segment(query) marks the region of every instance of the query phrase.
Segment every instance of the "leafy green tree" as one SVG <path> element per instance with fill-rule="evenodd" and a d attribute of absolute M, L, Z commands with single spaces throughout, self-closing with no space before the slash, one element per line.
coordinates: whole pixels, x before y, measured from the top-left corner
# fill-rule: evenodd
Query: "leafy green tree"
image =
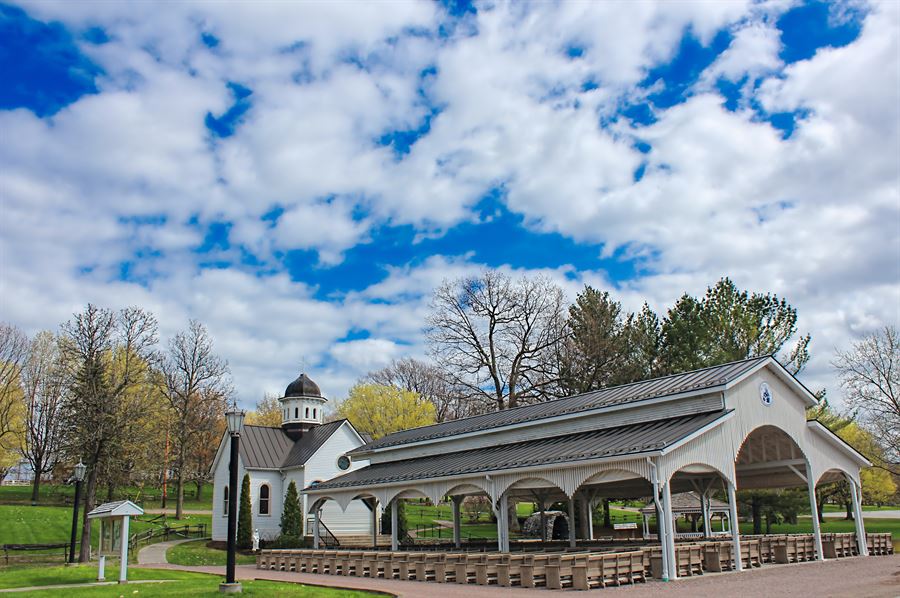
<path fill-rule="evenodd" d="M 392 386 L 358 383 L 350 390 L 349 397 L 341 403 L 337 410 L 339 415 L 348 419 L 361 434 L 367 434 L 376 439 L 393 432 L 436 423 L 434 403 L 420 397 L 417 393 Z"/>
<path fill-rule="evenodd" d="M 240 505 L 238 513 L 237 530 L 237 547 L 244 549 L 252 548 L 252 509 L 250 495 L 250 479 L 249 474 L 245 474 L 242 483 L 240 498 Z"/>
<path fill-rule="evenodd" d="M 629 347 L 626 325 L 626 318 L 623 314 L 621 303 L 612 299 L 609 293 L 586 286 L 569 309 L 568 324 L 573 348 L 563 370 L 569 379 L 564 384 L 575 393 L 588 391 L 630 381 L 629 362 Z"/>
<path fill-rule="evenodd" d="M 720 280 L 699 300 L 687 294 L 683 295 L 668 312 L 662 324 L 662 359 L 667 373 L 675 373 L 763 355 L 775 354 L 781 351 L 796 334 L 797 312 L 786 300 L 769 293 L 751 293 L 739 290 L 728 277 Z M 809 359 L 808 348 L 810 336 L 802 336 L 780 359 L 793 373 L 800 371 Z"/>
<path fill-rule="evenodd" d="M 296 485 L 293 479 L 289 485 L 285 497 L 280 526 L 282 535 L 290 537 L 300 537 L 302 534 L 302 509 Z"/>

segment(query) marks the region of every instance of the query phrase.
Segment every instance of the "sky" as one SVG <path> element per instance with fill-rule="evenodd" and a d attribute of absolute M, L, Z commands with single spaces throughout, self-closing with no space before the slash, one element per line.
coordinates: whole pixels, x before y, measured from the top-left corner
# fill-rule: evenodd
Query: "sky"
<path fill-rule="evenodd" d="M 238 402 L 249 408 L 266 392 L 279 393 L 303 369 L 338 401 L 359 376 L 403 356 L 426 357 L 423 328 L 432 289 L 443 281 L 497 268 L 517 276 L 548 275 L 573 299 L 586 284 L 612 292 L 630 310 L 645 302 L 662 312 L 684 292 L 698 295 L 726 274 L 744 289 L 777 293 L 798 308 L 800 332 L 812 334 L 812 359 L 800 379 L 838 400 L 841 392 L 832 367 L 834 352 L 884 325 L 900 323 L 900 2 L 850 2 L 604 2 L 132 2 L 37 0 L 0 5 L 0 319 L 30 332 L 55 328 L 89 302 L 114 308 L 138 304 L 157 314 L 163 342 L 195 317 L 209 327 L 217 352 L 230 362 Z"/>

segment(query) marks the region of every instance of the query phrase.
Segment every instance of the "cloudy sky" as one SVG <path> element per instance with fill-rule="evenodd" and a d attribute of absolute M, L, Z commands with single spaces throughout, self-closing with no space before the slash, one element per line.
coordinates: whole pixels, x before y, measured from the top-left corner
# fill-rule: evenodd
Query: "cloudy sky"
<path fill-rule="evenodd" d="M 165 338 L 195 317 L 207 324 L 233 371 L 239 400 L 249 407 L 266 391 L 280 391 L 303 367 L 335 398 L 341 398 L 357 376 L 400 356 L 424 354 L 421 329 L 430 291 L 439 281 L 488 268 L 550 275 L 573 297 L 585 283 L 613 291 L 631 309 L 646 301 L 662 311 L 684 291 L 698 294 L 724 274 L 746 289 L 777 292 L 799 308 L 801 331 L 812 333 L 813 360 L 802 378 L 811 386 L 840 394 L 829 365 L 833 352 L 879 326 L 900 321 L 900 2 L 533 2 L 108 2 L 53 0 L 0 5 L 0 317 L 30 332 L 55 327 L 88 302 L 114 307 L 138 303 L 156 312 Z"/>

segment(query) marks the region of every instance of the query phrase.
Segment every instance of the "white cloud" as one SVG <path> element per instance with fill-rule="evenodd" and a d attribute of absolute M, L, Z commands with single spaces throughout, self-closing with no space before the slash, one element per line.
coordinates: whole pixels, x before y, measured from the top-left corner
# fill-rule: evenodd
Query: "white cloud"
<path fill-rule="evenodd" d="M 54 326 L 89 301 L 115 306 L 138 302 L 158 314 L 168 335 L 195 316 L 206 322 L 231 365 L 244 403 L 285 386 L 303 361 L 330 396 L 340 396 L 357 376 L 393 355 L 423 354 L 422 329 L 430 290 L 441 282 L 480 270 L 469 248 L 407 264 L 371 264 L 388 272 L 384 281 L 322 299 L 313 288 L 289 278 L 275 255 L 294 249 L 317 251 L 320 267 L 333 266 L 381 225 L 411 224 L 420 235 L 434 235 L 477 217 L 472 208 L 489 190 L 502 185 L 505 204 L 534 230 L 556 232 L 578 241 L 604 243 L 608 254 L 640 258 L 637 278 L 613 284 L 603 272 L 579 271 L 569 265 L 545 270 L 573 296 L 584 283 L 616 288 L 632 310 L 646 299 L 659 310 L 685 291 L 697 293 L 726 273 L 742 287 L 781 293 L 801 310 L 801 329 L 814 335 L 810 384 L 837 390 L 827 364 L 832 349 L 883 323 L 900 321 L 900 189 L 897 157 L 900 153 L 900 10 L 895 3 L 872 4 L 859 39 L 844 48 L 822 48 L 809 60 L 782 66 L 776 16 L 788 6 L 782 2 L 485 4 L 446 40 L 434 33 L 442 13 L 436 2 L 356 3 L 351 11 L 339 3 L 179 3 L 161 11 L 149 4 L 34 2 L 24 8 L 37 18 L 60 20 L 78 32 L 95 25 L 105 28 L 112 41 L 80 48 L 104 68 L 99 94 L 86 96 L 47 120 L 22 110 L 0 112 L 0 187 L 4 220 L 0 236 L 0 283 L 3 317 L 31 329 Z M 613 119 L 622 106 L 651 92 L 638 86 L 651 68 L 672 59 L 686 30 L 706 43 L 726 27 L 734 33 L 733 43 L 705 72 L 685 103 L 656 111 L 656 123 L 644 127 Z M 233 102 L 230 80 L 252 89 L 251 106 L 231 137 L 215 140 L 203 124 L 207 113 L 221 117 Z M 439 109 L 427 132 L 400 158 L 377 140 L 388 131 L 418 129 L 432 109 Z M 719 76 L 737 82 L 749 74 L 739 111 L 728 111 L 712 85 Z M 230 222 L 230 248 L 198 256 L 208 223 Z M 786 139 L 752 108 L 797 113 L 796 130 Z M 264 262 L 260 268 L 200 269 L 203 260 L 240 261 L 240 245 Z M 284 210 L 274 226 L 260 219 L 277 205 Z M 214 50 L 201 43 L 201 31 L 220 39 Z M 131 263 L 132 283 L 119 280 L 122 263 Z M 344 341 L 352 330 L 367 330 L 369 339 Z M 647 155 L 632 147 L 638 138 L 653 146 Z M 643 179 L 635 183 L 634 172 L 644 163 Z"/>

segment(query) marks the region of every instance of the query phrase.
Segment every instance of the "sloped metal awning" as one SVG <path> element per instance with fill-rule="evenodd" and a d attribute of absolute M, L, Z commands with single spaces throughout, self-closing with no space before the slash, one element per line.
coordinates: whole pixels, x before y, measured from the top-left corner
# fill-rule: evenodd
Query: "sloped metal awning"
<path fill-rule="evenodd" d="M 716 421 L 728 415 L 731 411 L 715 411 L 617 427 L 432 456 L 374 464 L 309 487 L 304 491 L 317 493 L 329 490 L 339 490 L 405 482 L 439 479 L 444 477 L 491 473 L 538 466 L 559 466 L 565 464 L 657 454 Z"/>

